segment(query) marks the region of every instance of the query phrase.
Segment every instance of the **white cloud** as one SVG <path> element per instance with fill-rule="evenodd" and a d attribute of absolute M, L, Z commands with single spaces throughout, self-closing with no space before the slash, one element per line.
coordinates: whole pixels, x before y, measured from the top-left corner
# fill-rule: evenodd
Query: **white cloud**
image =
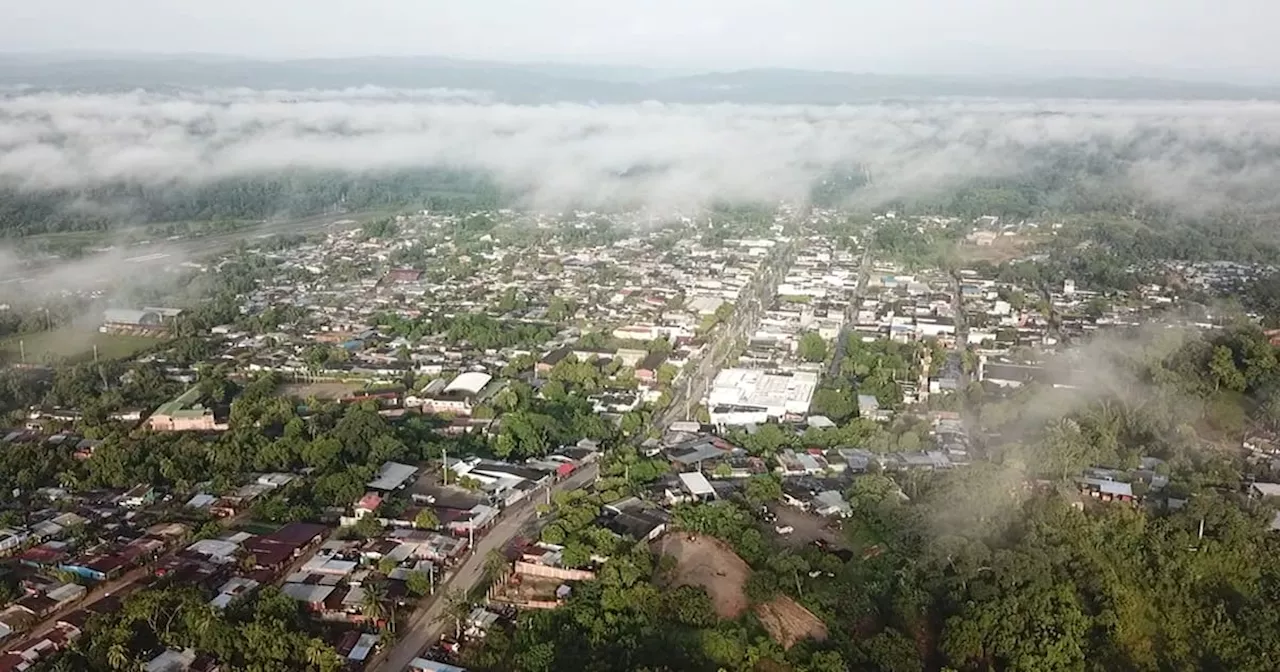
<path fill-rule="evenodd" d="M 434 166 L 473 168 L 491 172 L 502 185 L 527 193 L 531 204 L 553 208 L 568 203 L 601 204 L 623 200 L 658 207 L 699 205 L 714 199 L 803 199 L 814 179 L 832 167 L 854 163 L 868 166 L 875 178 L 874 198 L 887 198 L 940 187 L 966 177 L 1017 175 L 1049 150 L 1067 145 L 1099 151 L 1107 161 L 1119 161 L 1129 182 L 1156 198 L 1199 206 L 1264 193 L 1275 179 L 1280 133 L 1280 103 L 1162 103 L 939 101 L 921 103 L 831 107 L 645 104 L 609 106 L 560 103 L 538 106 L 491 104 L 484 92 L 447 90 L 407 91 L 368 87 L 336 91 L 276 91 L 224 90 L 189 93 L 68 94 L 44 93 L 0 98 L 0 180 L 30 189 L 91 186 L 121 180 L 150 184 L 197 182 L 297 168 L 367 171 Z M 641 167 L 660 169 L 625 179 L 618 174 Z"/>

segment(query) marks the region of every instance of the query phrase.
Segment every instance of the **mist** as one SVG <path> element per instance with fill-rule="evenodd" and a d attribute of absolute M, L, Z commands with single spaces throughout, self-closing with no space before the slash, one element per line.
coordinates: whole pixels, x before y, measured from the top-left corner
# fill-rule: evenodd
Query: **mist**
<path fill-rule="evenodd" d="M 1280 103 L 1252 102 L 947 101 L 846 106 L 684 105 L 494 104 L 480 91 L 365 88 L 327 91 L 208 90 L 194 93 L 135 92 L 124 94 L 31 93 L 0 98 L 0 185 L 31 191 L 87 189 L 121 183 L 158 187 L 199 184 L 303 170 L 335 171 L 356 174 L 436 167 L 485 172 L 530 208 L 623 205 L 662 209 L 697 207 L 715 201 L 804 200 L 815 182 L 834 170 L 858 165 L 874 180 L 855 197 L 864 206 L 946 189 L 969 179 L 1015 177 L 1044 164 L 1052 153 L 1066 148 L 1107 165 L 1103 180 L 1158 202 L 1199 209 L 1270 197 L 1270 186 L 1280 175 Z"/>

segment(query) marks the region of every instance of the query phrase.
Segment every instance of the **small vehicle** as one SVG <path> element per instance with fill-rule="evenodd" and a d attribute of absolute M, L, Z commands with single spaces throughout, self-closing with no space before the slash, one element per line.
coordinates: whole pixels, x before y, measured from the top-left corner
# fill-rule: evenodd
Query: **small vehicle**
<path fill-rule="evenodd" d="M 787 525 L 783 526 L 776 526 L 775 529 L 776 532 L 781 535 L 785 535 L 794 532 L 793 526 Z"/>

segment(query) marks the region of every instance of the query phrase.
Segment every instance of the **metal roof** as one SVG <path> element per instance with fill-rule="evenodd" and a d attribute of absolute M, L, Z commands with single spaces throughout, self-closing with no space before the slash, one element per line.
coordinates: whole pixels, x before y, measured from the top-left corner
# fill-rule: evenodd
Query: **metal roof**
<path fill-rule="evenodd" d="M 492 380 L 492 376 L 486 373 L 480 372 L 467 372 L 459 375 L 452 380 L 444 390 L 445 393 L 460 391 L 476 395 Z"/>
<path fill-rule="evenodd" d="M 387 491 L 397 489 L 403 485 L 416 474 L 417 468 L 411 465 L 394 462 L 387 462 L 382 465 L 372 481 L 367 484 L 370 488 Z"/>
<path fill-rule="evenodd" d="M 686 472 L 678 474 L 683 485 L 695 496 L 713 495 L 715 491 L 705 476 L 699 472 Z"/>

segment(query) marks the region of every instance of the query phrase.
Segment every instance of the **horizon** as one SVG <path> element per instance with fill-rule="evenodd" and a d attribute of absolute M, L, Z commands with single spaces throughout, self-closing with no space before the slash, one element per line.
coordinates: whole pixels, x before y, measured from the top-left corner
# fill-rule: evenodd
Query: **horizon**
<path fill-rule="evenodd" d="M 645 67 L 706 72 L 771 69 L 912 75 L 1153 78 L 1236 83 L 1276 83 L 1280 53 L 1268 29 L 1280 19 L 1280 7 L 1263 0 L 1238 0 L 1208 12 L 1202 0 L 1131 0 L 1118 6 L 1103 0 L 1047 0 L 1033 5 L 1005 0 L 963 0 L 943 6 L 928 0 L 837 2 L 833 0 L 761 0 L 748 6 L 713 0 L 592 3 L 581 0 L 547 0 L 532 7 L 504 0 L 463 4 L 375 0 L 356 6 L 325 0 L 278 0 L 268 4 L 229 0 L 216 6 L 173 0 L 97 1 L 51 0 L 12 11 L 12 20 L 0 27 L 0 43 L 15 52 L 103 52 L 157 54 L 197 53 L 277 60 L 325 58 L 414 57 L 593 67 Z"/>
<path fill-rule="evenodd" d="M 848 76 L 983 82 L 1005 82 L 1104 81 L 1108 82 L 1141 81 L 1263 89 L 1280 87 L 1280 76 L 1264 81 L 1246 77 L 1215 77 L 1210 73 L 1195 71 L 1129 71 L 1102 73 L 1083 71 L 1044 72 L 940 70 L 889 70 L 825 68 L 777 65 L 710 67 L 665 67 L 623 62 L 589 62 L 550 58 L 508 59 L 479 58 L 425 52 L 414 54 L 374 53 L 359 55 L 298 55 L 278 56 L 198 51 L 146 51 L 134 49 L 80 49 L 8 50 L 0 49 L 0 59 L 21 59 L 42 60 L 48 63 L 72 63 L 100 60 L 141 63 L 159 61 L 200 63 L 204 64 L 245 62 L 278 64 L 307 63 L 434 61 L 442 65 L 453 64 L 479 65 L 517 69 L 553 68 L 595 74 L 595 77 L 579 75 L 579 79 L 638 83 L 712 75 L 727 75 L 745 73 L 831 74 Z M 646 77 L 617 77 L 626 71 Z M 612 72 L 614 77 L 598 77 L 605 72 Z"/>

